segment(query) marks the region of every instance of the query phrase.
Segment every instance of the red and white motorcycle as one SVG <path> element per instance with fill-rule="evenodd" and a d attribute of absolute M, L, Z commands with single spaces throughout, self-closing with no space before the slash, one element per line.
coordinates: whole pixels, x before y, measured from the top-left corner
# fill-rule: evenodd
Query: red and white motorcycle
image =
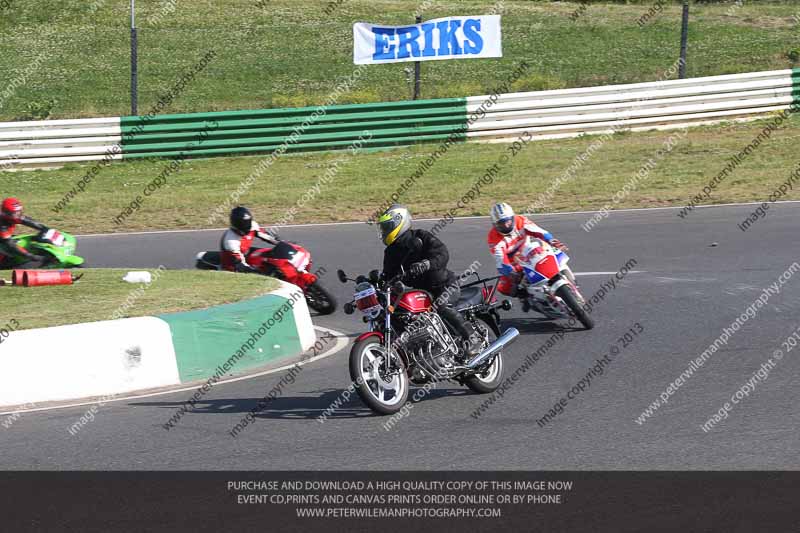
<path fill-rule="evenodd" d="M 594 328 L 594 321 L 583 307 L 585 300 L 579 290 L 572 272 L 568 265 L 569 258 L 565 251 L 556 249 L 545 241 L 528 236 L 515 255 L 514 260 L 522 269 L 522 278 L 519 288 L 527 293 L 523 302 L 523 310 L 532 309 L 552 319 L 558 319 L 575 317 L 587 329 Z"/>
<path fill-rule="evenodd" d="M 319 283 L 319 277 L 316 273 L 310 272 L 312 265 L 311 255 L 305 248 L 295 242 L 281 241 L 272 248 L 255 248 L 250 250 L 247 256 L 248 264 L 257 269 L 263 275 L 275 277 L 298 286 L 302 289 L 309 307 L 320 314 L 325 315 L 333 313 L 336 309 L 337 303 L 333 295 Z M 220 251 L 207 251 L 197 254 L 196 268 L 204 270 L 220 270 Z"/>

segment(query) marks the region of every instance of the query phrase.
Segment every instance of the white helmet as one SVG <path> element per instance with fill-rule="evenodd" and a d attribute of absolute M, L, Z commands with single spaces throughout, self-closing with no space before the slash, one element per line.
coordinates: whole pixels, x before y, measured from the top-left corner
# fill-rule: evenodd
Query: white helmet
<path fill-rule="evenodd" d="M 514 212 L 512 208 L 508 203 L 500 202 L 493 205 L 490 213 L 492 222 L 494 226 L 500 233 L 507 234 L 511 232 L 514 227 Z"/>

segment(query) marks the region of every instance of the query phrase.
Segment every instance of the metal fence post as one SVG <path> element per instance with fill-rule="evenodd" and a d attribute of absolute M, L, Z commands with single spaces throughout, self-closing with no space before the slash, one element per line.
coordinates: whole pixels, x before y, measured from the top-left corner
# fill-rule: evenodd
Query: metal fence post
<path fill-rule="evenodd" d="M 419 99 L 420 95 L 421 83 L 421 61 L 416 61 L 414 65 L 414 81 L 413 98 L 414 100 Z M 416 24 L 420 24 L 422 21 L 421 15 L 417 15 L 415 19 Z"/>
<path fill-rule="evenodd" d="M 138 47 L 137 32 L 135 24 L 135 0 L 131 0 L 130 10 L 131 34 L 131 85 L 130 89 L 131 93 L 131 115 L 135 116 L 138 115 L 138 64 L 137 49 Z"/>
<path fill-rule="evenodd" d="M 680 52 L 679 77 L 681 79 L 686 78 L 686 66 L 687 50 L 688 34 L 689 12 L 689 0 L 684 0 L 683 4 L 682 17 L 681 45 Z"/>

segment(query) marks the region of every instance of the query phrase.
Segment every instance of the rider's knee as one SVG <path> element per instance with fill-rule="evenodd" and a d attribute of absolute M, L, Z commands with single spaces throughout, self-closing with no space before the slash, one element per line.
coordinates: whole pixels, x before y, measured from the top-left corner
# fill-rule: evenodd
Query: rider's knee
<path fill-rule="evenodd" d="M 500 279 L 499 283 L 497 288 L 500 293 L 507 296 L 512 296 L 515 292 L 516 287 L 516 283 L 511 278 L 506 276 Z"/>

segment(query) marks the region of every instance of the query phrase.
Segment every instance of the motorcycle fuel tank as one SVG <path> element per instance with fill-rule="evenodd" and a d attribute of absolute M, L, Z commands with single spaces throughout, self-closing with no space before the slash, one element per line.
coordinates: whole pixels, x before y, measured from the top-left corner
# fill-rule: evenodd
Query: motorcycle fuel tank
<path fill-rule="evenodd" d="M 395 303 L 396 306 L 412 313 L 418 313 L 430 311 L 432 307 L 432 300 L 429 294 L 423 291 L 407 291 L 400 296 Z"/>

